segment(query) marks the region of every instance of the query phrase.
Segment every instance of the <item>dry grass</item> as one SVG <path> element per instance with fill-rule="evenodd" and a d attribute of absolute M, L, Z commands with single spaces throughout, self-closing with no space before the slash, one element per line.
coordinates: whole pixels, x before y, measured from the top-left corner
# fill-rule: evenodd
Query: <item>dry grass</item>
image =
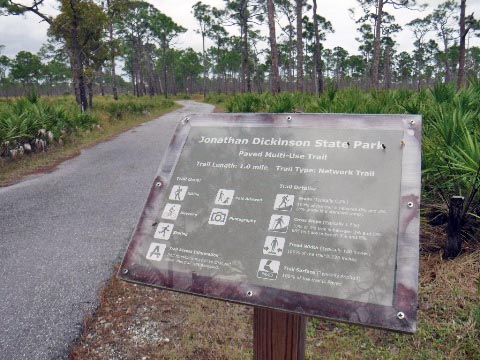
<path fill-rule="evenodd" d="M 83 334 L 69 356 L 72 360 L 93 359 L 250 359 L 252 355 L 252 308 L 244 306 L 131 284 L 112 278 L 101 293 L 100 307 L 86 322 Z M 414 336 L 315 319 L 309 319 L 306 359 L 480 359 L 480 284 L 480 249 L 469 248 L 469 252 L 452 261 L 442 261 L 440 252 L 422 254 L 420 261 L 418 330 Z M 431 242 L 443 240 L 439 230 L 425 228 L 422 232 L 422 242 L 429 236 L 436 236 Z"/>
<path fill-rule="evenodd" d="M 314 323 L 314 334 L 308 340 L 308 358 L 315 359 L 480 359 L 480 315 L 480 299 L 478 285 L 480 270 L 480 249 L 472 253 L 465 254 L 453 261 L 446 262 L 442 260 L 440 253 L 422 255 L 420 263 L 418 329 L 415 335 L 405 335 L 379 330 L 326 322 Z"/>
<path fill-rule="evenodd" d="M 103 289 L 101 297 L 101 305 L 95 315 L 86 320 L 81 341 L 75 346 L 70 355 L 70 359 L 221 359 L 247 359 L 251 357 L 251 309 L 244 306 L 187 295 L 128 283 L 118 280 L 114 277 Z"/>

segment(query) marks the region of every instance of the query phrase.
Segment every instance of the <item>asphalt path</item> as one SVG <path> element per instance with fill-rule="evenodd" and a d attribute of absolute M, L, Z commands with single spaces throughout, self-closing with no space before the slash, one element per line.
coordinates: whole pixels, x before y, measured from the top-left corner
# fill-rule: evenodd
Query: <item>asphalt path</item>
<path fill-rule="evenodd" d="M 96 307 L 98 292 L 104 282 L 111 277 L 114 264 L 120 261 L 128 244 L 129 237 L 141 211 L 160 162 L 178 121 L 187 113 L 213 112 L 213 106 L 189 101 L 179 101 L 184 107 L 129 131 L 112 140 L 82 151 L 81 155 L 62 164 L 52 173 L 33 176 L 18 184 L 0 189 L 0 359 L 14 360 L 21 359 L 67 359 L 69 347 L 80 333 L 84 316 Z"/>

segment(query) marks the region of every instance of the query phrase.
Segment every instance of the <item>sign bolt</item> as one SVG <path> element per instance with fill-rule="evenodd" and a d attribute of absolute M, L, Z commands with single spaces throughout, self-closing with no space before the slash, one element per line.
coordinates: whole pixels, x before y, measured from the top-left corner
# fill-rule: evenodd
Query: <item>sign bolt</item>
<path fill-rule="evenodd" d="M 249 297 L 253 296 L 253 291 L 249 290 L 251 291 L 247 291 L 247 296 Z"/>
<path fill-rule="evenodd" d="M 127 268 L 123 268 L 125 269 L 122 269 L 121 273 L 124 275 L 126 275 L 130 272 L 129 271 Z"/>
<path fill-rule="evenodd" d="M 189 117 L 185 117 L 183 121 L 184 123 L 185 124 L 189 122 L 190 118 Z"/>
<path fill-rule="evenodd" d="M 411 126 L 415 125 L 415 121 L 414 120 L 410 120 L 410 122 L 409 122 Z"/>
<path fill-rule="evenodd" d="M 413 208 L 414 205 L 413 202 L 408 202 L 407 206 L 410 208 Z"/>
<path fill-rule="evenodd" d="M 158 182 L 154 185 L 157 187 L 161 187 L 162 186 L 162 182 Z"/>
<path fill-rule="evenodd" d="M 398 312 L 397 314 L 397 318 L 400 320 L 404 320 L 405 318 L 405 314 L 402 312 Z"/>
<path fill-rule="evenodd" d="M 287 116 L 287 118 L 286 118 L 288 122 L 291 122 L 292 121 L 292 117 L 291 116 Z"/>

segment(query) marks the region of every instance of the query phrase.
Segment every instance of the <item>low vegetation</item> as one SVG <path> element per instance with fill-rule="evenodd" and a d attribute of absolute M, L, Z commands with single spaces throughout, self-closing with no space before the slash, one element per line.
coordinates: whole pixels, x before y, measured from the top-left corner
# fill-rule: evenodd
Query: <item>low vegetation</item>
<path fill-rule="evenodd" d="M 333 86 L 328 86 L 323 94 L 319 97 L 303 93 L 284 93 L 274 96 L 268 93 L 260 94 L 247 93 L 234 96 L 211 94 L 205 100 L 229 112 L 267 112 L 282 113 L 286 112 L 384 114 L 421 114 L 423 121 L 423 147 L 422 151 L 423 185 L 423 205 L 426 219 L 433 225 L 447 225 L 448 240 L 445 258 L 452 258 L 460 254 L 462 242 L 479 242 L 480 200 L 480 81 L 472 79 L 468 87 L 456 91 L 452 84 L 438 84 L 431 88 L 418 91 L 406 89 L 384 91 L 376 90 L 366 91 L 355 88 L 339 90 Z M 455 196 L 463 198 L 460 211 L 454 216 L 449 215 L 452 208 L 451 199 Z"/>
<path fill-rule="evenodd" d="M 82 147 L 91 145 L 115 135 L 136 125 L 154 118 L 165 112 L 175 108 L 174 102 L 160 97 L 137 98 L 126 95 L 121 97 L 119 101 L 115 101 L 110 97 L 97 97 L 95 109 L 85 112 L 81 112 L 72 97 L 37 98 L 34 94 L 26 98 L 13 99 L 0 102 L 0 186 L 10 183 L 26 174 L 38 171 L 44 171 L 56 163 L 77 154 Z"/>
<path fill-rule="evenodd" d="M 449 85 L 438 85 L 429 90 L 415 91 L 406 90 L 366 92 L 354 89 L 338 90 L 331 87 L 319 98 L 310 95 L 286 93 L 275 96 L 268 94 L 248 94 L 233 96 L 210 94 L 205 99 L 221 109 L 238 112 L 317 112 L 398 113 L 423 114 L 423 204 L 421 225 L 418 329 L 414 336 L 311 318 L 307 328 L 306 359 L 477 359 L 480 351 L 480 247 L 478 227 L 479 205 L 478 193 L 480 160 L 478 142 L 480 131 L 479 83 L 472 82 L 469 87 L 458 92 Z M 101 359 L 105 358 L 128 359 L 250 359 L 253 350 L 252 308 L 126 283 L 113 278 L 101 291 L 101 303 L 97 312 L 87 319 L 82 336 L 71 352 L 71 359 Z M 451 195 L 464 195 L 466 199 L 463 213 L 462 252 L 453 260 L 445 261 L 442 255 L 448 241 L 448 209 Z"/>

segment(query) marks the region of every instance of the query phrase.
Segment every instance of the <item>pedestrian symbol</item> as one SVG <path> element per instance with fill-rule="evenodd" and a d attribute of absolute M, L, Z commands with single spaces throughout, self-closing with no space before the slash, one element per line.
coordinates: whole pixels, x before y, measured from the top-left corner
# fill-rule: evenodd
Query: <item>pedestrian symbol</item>
<path fill-rule="evenodd" d="M 165 219 L 172 220 L 176 220 L 178 216 L 180 211 L 181 205 L 177 204 L 167 203 L 162 214 L 162 218 Z"/>
<path fill-rule="evenodd" d="M 215 204 L 220 205 L 227 205 L 225 206 L 231 205 L 234 196 L 235 190 L 221 189 L 217 192 L 217 194 L 215 200 Z"/>
<path fill-rule="evenodd" d="M 280 262 L 275 260 L 263 259 L 261 259 L 257 274 L 258 279 L 259 278 L 271 280 L 275 280 L 277 278 L 280 266 Z"/>
<path fill-rule="evenodd" d="M 169 240 L 170 237 L 173 231 L 174 226 L 173 224 L 160 222 L 157 227 L 153 238 L 165 240 Z"/>
<path fill-rule="evenodd" d="M 169 200 L 179 201 L 183 201 L 187 192 L 188 188 L 188 186 L 174 185 L 169 196 Z"/>
<path fill-rule="evenodd" d="M 263 249 L 263 254 L 267 255 L 280 256 L 282 255 L 284 247 L 285 239 L 286 238 L 274 236 L 267 236 L 265 242 Z"/>
<path fill-rule="evenodd" d="M 294 195 L 284 194 L 277 194 L 276 197 L 274 204 L 274 210 L 281 211 L 290 211 L 292 210 L 295 197 Z"/>
<path fill-rule="evenodd" d="M 151 243 L 146 256 L 146 259 L 156 261 L 161 261 L 163 257 L 166 248 L 166 244 L 155 243 Z"/>
<path fill-rule="evenodd" d="M 290 216 L 284 215 L 272 215 L 270 221 L 268 229 L 268 231 L 272 231 L 276 232 L 285 233 L 287 232 L 290 220 Z"/>

